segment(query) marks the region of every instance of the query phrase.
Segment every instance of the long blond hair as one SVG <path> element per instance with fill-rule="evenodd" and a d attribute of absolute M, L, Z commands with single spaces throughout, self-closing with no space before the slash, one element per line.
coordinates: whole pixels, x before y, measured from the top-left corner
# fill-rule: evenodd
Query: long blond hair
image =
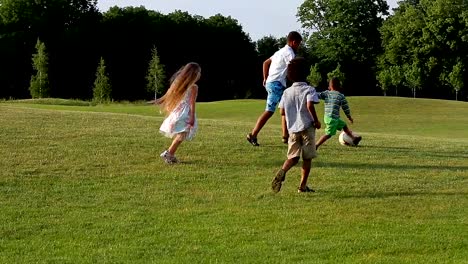
<path fill-rule="evenodd" d="M 174 74 L 171 79 L 171 84 L 165 95 L 155 102 L 160 106 L 162 110 L 168 113 L 175 109 L 182 99 L 186 91 L 194 85 L 199 79 L 201 75 L 201 67 L 196 62 L 191 62 L 182 67 L 179 71 Z"/>

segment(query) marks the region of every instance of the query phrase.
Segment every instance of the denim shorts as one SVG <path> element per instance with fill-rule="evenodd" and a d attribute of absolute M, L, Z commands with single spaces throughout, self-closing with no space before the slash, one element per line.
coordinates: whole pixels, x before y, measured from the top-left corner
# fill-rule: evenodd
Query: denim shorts
<path fill-rule="evenodd" d="M 285 87 L 284 88 L 280 81 L 276 81 L 272 82 L 266 83 L 266 88 L 268 95 L 267 97 L 266 108 L 265 110 L 271 112 L 275 112 L 276 109 L 280 101 Z"/>

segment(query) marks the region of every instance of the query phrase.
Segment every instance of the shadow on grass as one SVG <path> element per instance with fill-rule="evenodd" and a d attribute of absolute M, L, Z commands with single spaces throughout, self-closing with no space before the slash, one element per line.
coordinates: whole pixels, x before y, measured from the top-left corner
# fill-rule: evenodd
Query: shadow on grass
<path fill-rule="evenodd" d="M 388 153 L 412 156 L 410 155 L 416 154 L 420 156 L 439 158 L 468 158 L 468 151 L 457 151 L 443 152 L 439 150 L 429 151 L 423 151 L 409 147 L 396 147 L 386 146 L 364 145 L 358 145 L 360 146 L 347 147 L 343 147 L 345 151 L 350 151 L 354 150 L 358 151 L 373 150 L 377 151 L 381 150 L 382 153 Z M 288 147 L 284 144 L 274 144 L 270 145 L 263 145 L 258 148 L 262 148 L 271 149 L 271 151 L 282 151 L 286 152 Z M 330 149 L 326 149 L 326 146 L 324 146 L 319 149 L 319 154 L 323 151 L 330 151 Z M 254 147 L 253 146 L 254 150 L 259 147 Z"/>
<path fill-rule="evenodd" d="M 338 194 L 334 192 L 320 191 L 320 192 L 339 198 L 347 199 L 350 198 L 380 198 L 403 197 L 426 196 L 464 196 L 468 195 L 468 192 L 441 192 L 433 191 L 435 192 L 421 191 L 404 191 L 398 192 L 400 191 L 384 192 L 373 192 L 351 193 L 346 193 Z"/>
<path fill-rule="evenodd" d="M 377 192 L 367 192 L 369 191 L 359 192 L 339 193 L 336 191 L 329 191 L 316 187 L 318 188 L 313 188 L 317 191 L 313 193 L 304 193 L 290 192 L 290 190 L 283 190 L 279 193 L 275 193 L 270 190 L 260 193 L 255 197 L 256 200 L 260 200 L 269 198 L 280 197 L 282 193 L 288 196 L 293 194 L 302 199 L 309 199 L 314 200 L 326 197 L 329 197 L 341 199 L 351 199 L 355 198 L 362 199 L 379 199 L 405 197 L 430 196 L 464 196 L 468 195 L 468 192 L 459 191 L 453 192 L 439 192 L 435 191 L 431 192 L 420 190 L 422 191 L 393 191 L 385 192 L 387 191 Z"/>
<path fill-rule="evenodd" d="M 333 168 L 359 169 L 368 170 L 385 170 L 389 169 L 390 170 L 419 170 L 423 169 L 426 170 L 434 170 L 438 171 L 443 170 L 455 171 L 464 170 L 468 170 L 468 166 L 454 166 L 432 165 L 424 165 L 412 164 L 409 162 L 405 164 L 383 164 L 361 163 L 342 163 L 330 161 L 315 162 L 315 167 L 320 168 L 332 167 Z"/>
<path fill-rule="evenodd" d="M 367 148 L 372 149 L 380 149 L 383 151 L 393 153 L 400 153 L 408 155 L 414 154 L 423 155 L 427 157 L 444 158 L 468 158 L 468 151 L 460 151 L 442 152 L 437 150 L 431 151 L 422 151 L 407 147 L 390 147 L 386 146 L 384 147 L 380 146 L 367 145 L 363 146 L 359 146 L 359 148 L 363 148 L 363 149 Z"/>
<path fill-rule="evenodd" d="M 323 160 L 314 160 L 312 166 L 312 170 L 323 168 L 331 168 L 354 169 L 371 171 L 392 170 L 400 174 L 404 171 L 424 170 L 441 171 L 449 171 L 453 172 L 462 171 L 468 171 L 468 166 L 459 166 L 437 165 L 430 165 L 412 164 L 409 162 L 402 164 L 362 163 L 348 163 Z M 231 164 L 227 160 L 226 165 L 238 167 L 239 171 L 246 166 L 252 166 L 260 170 L 269 170 L 273 173 L 282 166 L 286 158 L 275 160 L 254 160 L 246 164 L 237 164 L 237 162 Z M 295 167 L 301 168 L 302 164 L 301 160 Z"/>

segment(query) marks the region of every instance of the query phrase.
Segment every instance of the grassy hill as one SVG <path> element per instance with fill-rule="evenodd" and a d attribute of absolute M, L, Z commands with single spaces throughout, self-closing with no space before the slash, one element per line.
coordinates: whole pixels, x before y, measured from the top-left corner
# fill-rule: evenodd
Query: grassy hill
<path fill-rule="evenodd" d="M 349 101 L 355 122 L 351 128 L 364 136 L 361 146 L 356 148 L 339 146 L 336 136 L 320 149 L 318 158 L 314 162 L 309 183 L 318 191 L 313 194 L 297 194 L 300 174 L 299 166 L 291 170 L 280 193 L 274 195 L 270 189 L 271 178 L 285 159 L 286 146 L 281 143 L 279 115 L 275 115 L 258 137 L 262 147 L 254 148 L 244 138 L 264 108 L 264 102 L 256 100 L 227 101 L 197 104 L 200 129 L 195 141 L 183 143 L 177 154 L 182 163 L 170 167 L 160 160 L 159 155 L 171 142 L 157 132 L 163 118 L 154 106 L 142 104 L 118 104 L 91 106 L 83 102 L 63 101 L 8 101 L 0 103 L 0 263 L 56 262 L 61 263 L 149 263 L 294 263 L 465 263 L 468 258 L 467 232 L 468 209 L 468 104 L 463 102 L 385 97 L 350 97 Z M 323 114 L 323 105 L 318 105 L 319 115 Z"/>

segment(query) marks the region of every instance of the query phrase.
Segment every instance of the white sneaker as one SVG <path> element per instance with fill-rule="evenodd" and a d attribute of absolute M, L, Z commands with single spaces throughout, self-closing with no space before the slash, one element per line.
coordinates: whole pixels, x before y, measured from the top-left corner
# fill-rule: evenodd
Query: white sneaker
<path fill-rule="evenodd" d="M 169 153 L 168 150 L 166 150 L 160 154 L 160 156 L 167 164 L 171 164 L 178 163 L 178 162 L 177 158 Z"/>

